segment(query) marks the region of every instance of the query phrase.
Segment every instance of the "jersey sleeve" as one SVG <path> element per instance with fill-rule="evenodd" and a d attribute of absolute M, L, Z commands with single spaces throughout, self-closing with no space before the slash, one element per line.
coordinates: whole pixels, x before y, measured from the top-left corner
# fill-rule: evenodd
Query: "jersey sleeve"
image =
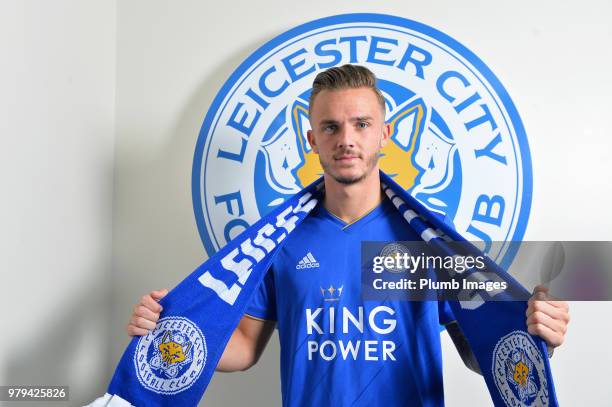
<path fill-rule="evenodd" d="M 246 309 L 245 316 L 251 317 L 256 319 L 270 321 L 277 321 L 276 304 L 274 274 L 271 267 L 266 273 L 263 280 L 260 284 Z"/>
<path fill-rule="evenodd" d="M 444 326 L 456 320 L 451 308 L 447 301 L 443 300 L 438 301 L 439 323 Z"/>

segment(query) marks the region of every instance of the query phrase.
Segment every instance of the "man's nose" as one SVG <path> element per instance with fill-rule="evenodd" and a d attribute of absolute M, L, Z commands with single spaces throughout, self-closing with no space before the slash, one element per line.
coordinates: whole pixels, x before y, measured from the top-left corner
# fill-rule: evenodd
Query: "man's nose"
<path fill-rule="evenodd" d="M 340 148 L 354 147 L 354 141 L 355 137 L 354 130 L 349 126 L 342 126 L 338 133 L 337 143 L 337 147 Z"/>

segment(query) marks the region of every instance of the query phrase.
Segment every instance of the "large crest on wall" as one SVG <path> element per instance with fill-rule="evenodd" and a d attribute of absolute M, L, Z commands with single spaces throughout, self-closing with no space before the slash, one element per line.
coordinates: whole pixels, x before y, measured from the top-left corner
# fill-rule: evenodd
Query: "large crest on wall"
<path fill-rule="evenodd" d="M 472 52 L 448 35 L 426 25 L 399 17 L 377 14 L 346 14 L 319 19 L 293 28 L 262 45 L 239 66 L 221 88 L 207 113 L 199 135 L 194 157 L 192 181 L 193 203 L 199 231 L 206 250 L 211 254 L 286 199 L 322 175 L 318 157 L 310 149 L 305 135 L 309 128 L 308 103 L 312 81 L 319 71 L 333 66 L 352 63 L 366 66 L 376 74 L 387 105 L 387 122 L 392 125 L 391 141 L 381 152 L 380 167 L 414 197 L 454 226 L 466 239 L 482 241 L 491 258 L 507 266 L 515 253 L 510 245 L 488 246 L 487 241 L 507 242 L 522 240 L 530 211 L 532 183 L 531 161 L 525 132 L 519 116 L 506 90 L 487 66 Z"/>

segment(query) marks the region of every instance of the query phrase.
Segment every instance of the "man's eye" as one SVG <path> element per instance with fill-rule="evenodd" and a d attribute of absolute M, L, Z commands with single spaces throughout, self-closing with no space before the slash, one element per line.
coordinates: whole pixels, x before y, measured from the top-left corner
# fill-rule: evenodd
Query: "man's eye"
<path fill-rule="evenodd" d="M 359 122 L 358 125 L 359 128 L 365 128 L 369 127 L 369 123 L 365 122 Z"/>
<path fill-rule="evenodd" d="M 334 125 L 329 125 L 324 128 L 324 131 L 327 133 L 332 133 L 336 130 L 336 126 Z"/>

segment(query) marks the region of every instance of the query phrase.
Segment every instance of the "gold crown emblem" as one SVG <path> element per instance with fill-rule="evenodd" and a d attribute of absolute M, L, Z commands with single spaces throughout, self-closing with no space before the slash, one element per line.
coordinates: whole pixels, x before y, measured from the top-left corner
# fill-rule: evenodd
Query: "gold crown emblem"
<path fill-rule="evenodd" d="M 331 285 L 327 288 L 325 288 L 321 287 L 320 289 L 323 297 L 325 301 L 338 301 L 340 298 L 342 294 L 343 290 L 343 286 L 337 287 L 337 288 L 332 285 Z"/>

